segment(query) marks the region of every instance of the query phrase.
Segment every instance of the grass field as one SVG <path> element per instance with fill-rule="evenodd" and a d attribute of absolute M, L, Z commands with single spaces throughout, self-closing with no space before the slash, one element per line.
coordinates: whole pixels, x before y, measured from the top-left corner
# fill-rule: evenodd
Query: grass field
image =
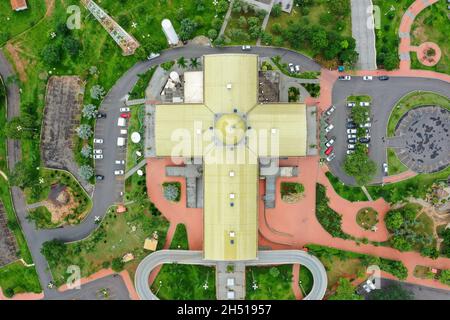
<path fill-rule="evenodd" d="M 332 184 L 333 188 L 339 196 L 352 202 L 361 201 L 366 201 L 368 200 L 366 196 L 360 187 L 356 187 L 348 186 L 342 183 L 337 177 L 333 176 L 331 172 L 327 172 L 326 175 L 331 184 Z"/>
<path fill-rule="evenodd" d="M 415 91 L 408 94 L 398 101 L 394 108 L 393 108 L 388 122 L 387 131 L 387 136 L 391 137 L 395 135 L 395 128 L 398 122 L 405 113 L 410 110 L 416 107 L 428 105 L 437 105 L 450 110 L 450 99 L 435 93 L 429 92 L 425 92 Z"/>
<path fill-rule="evenodd" d="M 426 67 L 419 62 L 415 53 L 411 53 L 412 61 L 412 67 L 415 69 L 420 69 L 431 70 L 442 73 L 450 74 L 450 42 L 447 40 L 450 33 L 450 25 L 448 17 L 449 10 L 447 8 L 448 3 L 445 1 L 439 1 L 420 13 L 416 18 L 412 26 L 411 37 L 411 44 L 417 46 L 424 42 L 434 42 L 439 46 L 442 52 L 441 58 L 437 65 L 430 67 Z"/>
<path fill-rule="evenodd" d="M 177 224 L 175 232 L 173 238 L 170 245 L 170 249 L 183 250 L 187 250 L 189 249 L 188 238 L 186 227 L 184 224 Z"/>
<path fill-rule="evenodd" d="M 11 293 L 15 294 L 28 292 L 39 293 L 42 291 L 36 271 L 34 267 L 25 267 L 19 260 L 6 266 L 0 269 L 0 286 L 3 292 L 7 297 L 12 297 Z"/>
<path fill-rule="evenodd" d="M 314 283 L 312 274 L 309 269 L 303 266 L 300 266 L 299 279 L 299 281 L 301 285 L 300 287 L 302 291 L 303 295 L 305 295 L 309 294 L 312 289 Z"/>
<path fill-rule="evenodd" d="M 278 265 L 280 266 L 266 267 L 246 267 L 246 300 L 291 300 L 296 299 L 292 290 L 292 265 Z M 253 288 L 253 282 L 259 287 L 255 290 Z"/>
<path fill-rule="evenodd" d="M 399 159 L 394 149 L 392 148 L 387 148 L 388 171 L 388 175 L 393 175 L 401 173 L 407 171 L 408 169 Z"/>

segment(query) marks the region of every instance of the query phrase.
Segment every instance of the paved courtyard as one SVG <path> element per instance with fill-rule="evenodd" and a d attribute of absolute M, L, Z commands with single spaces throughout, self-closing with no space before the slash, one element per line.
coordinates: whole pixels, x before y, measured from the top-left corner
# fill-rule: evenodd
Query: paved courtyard
<path fill-rule="evenodd" d="M 396 136 L 388 142 L 395 147 L 396 152 L 400 160 L 412 170 L 421 173 L 429 173 L 439 171 L 446 167 L 450 162 L 450 145 L 448 142 L 450 138 L 450 111 L 437 106 L 427 106 L 411 110 L 405 114 L 399 122 L 396 129 Z"/>

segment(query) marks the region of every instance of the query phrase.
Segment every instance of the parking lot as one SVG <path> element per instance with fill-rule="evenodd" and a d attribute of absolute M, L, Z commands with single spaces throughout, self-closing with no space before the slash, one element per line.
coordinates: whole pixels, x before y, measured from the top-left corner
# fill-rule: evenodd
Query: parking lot
<path fill-rule="evenodd" d="M 386 149 L 387 145 L 386 134 L 386 129 L 390 113 L 393 107 L 402 97 L 408 93 L 419 89 L 423 91 L 432 91 L 450 98 L 450 85 L 442 81 L 433 79 L 421 78 L 392 77 L 386 81 L 381 81 L 374 77 L 372 81 L 363 81 L 361 77 L 353 77 L 348 81 L 337 81 L 333 87 L 332 100 L 336 109 L 328 120 L 335 127 L 328 133 L 328 137 L 336 136 L 336 141 L 334 144 L 334 152 L 336 156 L 332 161 L 328 163 L 331 170 L 340 180 L 347 184 L 355 184 L 354 179 L 346 175 L 342 168 L 347 152 L 347 127 L 346 129 L 348 111 L 347 100 L 348 96 L 361 95 L 366 95 L 372 98 L 370 111 L 371 123 L 371 139 L 369 151 L 369 156 L 374 160 L 377 165 L 377 172 L 372 183 L 382 183 L 382 164 L 387 162 Z"/>

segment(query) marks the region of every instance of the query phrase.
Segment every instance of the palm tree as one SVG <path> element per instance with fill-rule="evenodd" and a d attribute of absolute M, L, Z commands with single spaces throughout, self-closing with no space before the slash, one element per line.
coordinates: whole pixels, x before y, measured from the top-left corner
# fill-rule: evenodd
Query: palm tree
<path fill-rule="evenodd" d="M 198 68 L 200 64 L 199 63 L 198 58 L 191 58 L 190 61 L 190 66 L 192 69 L 196 69 Z"/>
<path fill-rule="evenodd" d="M 180 57 L 177 61 L 178 66 L 183 69 L 185 69 L 187 67 L 187 63 L 185 58 L 184 57 Z"/>

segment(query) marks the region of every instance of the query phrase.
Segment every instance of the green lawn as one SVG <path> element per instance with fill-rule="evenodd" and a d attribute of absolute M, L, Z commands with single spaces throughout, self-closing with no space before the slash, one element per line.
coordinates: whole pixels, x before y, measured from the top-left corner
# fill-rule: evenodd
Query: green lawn
<path fill-rule="evenodd" d="M 392 148 L 387 148 L 388 171 L 388 175 L 393 175 L 401 173 L 407 171 L 408 169 L 399 159 L 394 149 Z"/>
<path fill-rule="evenodd" d="M 176 230 L 173 237 L 171 242 L 170 249 L 175 249 L 180 250 L 180 249 L 184 250 L 188 250 L 189 248 L 188 237 L 186 227 L 184 224 L 179 224 L 176 226 Z"/>
<path fill-rule="evenodd" d="M 43 18 L 46 10 L 45 2 L 42 0 L 27 0 L 28 9 L 23 11 L 17 12 L 11 9 L 10 1 L 0 1 L 0 19 L 2 26 L 2 30 L 0 30 L 0 48 L 8 40 L 31 27 L 33 27 L 39 20 Z"/>
<path fill-rule="evenodd" d="M 42 291 L 36 271 L 34 267 L 26 267 L 19 261 L 17 261 L 8 265 L 4 267 L 0 268 L 0 286 L 3 292 L 6 296 L 11 297 L 13 292 L 15 294 L 28 292 L 39 293 Z"/>
<path fill-rule="evenodd" d="M 58 286 L 62 285 L 66 280 L 69 275 L 66 271 L 69 265 L 78 265 L 81 270 L 81 276 L 84 277 L 94 273 L 107 266 L 115 258 L 121 258 L 127 253 L 133 253 L 135 259 L 125 264 L 125 269 L 129 271 L 132 278 L 139 262 L 150 253 L 143 249 L 145 238 L 150 237 L 154 231 L 158 231 L 158 250 L 163 247 L 169 223 L 163 216 L 152 216 L 147 213 L 137 204 L 127 206 L 128 210 L 125 214 L 116 214 L 113 209 L 109 211 L 99 228 L 86 239 L 81 241 L 65 245 L 65 253 L 59 257 L 58 261 L 48 261 L 55 281 Z"/>
<path fill-rule="evenodd" d="M 145 105 L 140 105 L 136 106 L 131 106 L 131 117 L 129 121 L 128 132 L 128 136 L 126 166 L 126 171 L 131 169 L 143 159 L 144 149 L 144 138 L 145 130 L 144 126 L 145 112 Z M 133 132 L 138 132 L 141 136 L 141 140 L 138 144 L 131 142 L 131 136 Z M 141 151 L 142 156 L 138 157 L 135 151 Z"/>
<path fill-rule="evenodd" d="M 395 135 L 395 128 L 398 122 L 405 113 L 410 110 L 416 107 L 428 105 L 437 105 L 450 110 L 450 99 L 435 93 L 429 92 L 414 91 L 408 94 L 398 101 L 394 108 L 393 108 L 388 122 L 387 131 L 387 136 L 391 137 Z"/>
<path fill-rule="evenodd" d="M 246 300 L 294 300 L 295 296 L 292 289 L 292 265 L 277 265 L 279 266 L 265 267 L 246 267 Z M 253 285 L 255 282 L 258 288 L 254 290 Z"/>
<path fill-rule="evenodd" d="M 299 278 L 299 282 L 301 282 L 301 286 L 300 287 L 304 295 L 305 295 L 309 294 L 312 289 L 314 283 L 312 274 L 310 270 L 304 266 L 300 266 Z"/>
<path fill-rule="evenodd" d="M 372 100 L 372 98 L 370 96 L 366 95 L 354 95 L 347 97 L 347 101 L 350 102 L 357 102 L 357 105 L 360 102 L 371 102 Z"/>
<path fill-rule="evenodd" d="M 326 175 L 331 184 L 332 184 L 333 188 L 339 196 L 352 202 L 361 201 L 366 201 L 368 200 L 366 196 L 360 187 L 347 186 L 341 182 L 340 181 L 337 177 L 333 176 L 331 172 L 327 172 Z"/>
<path fill-rule="evenodd" d="M 61 224 L 55 223 L 54 224 L 51 220 L 51 214 L 49 210 L 44 206 L 42 206 L 30 211 L 28 217 L 33 220 L 34 220 L 36 227 L 40 229 L 49 229 L 58 227 Z"/>
<path fill-rule="evenodd" d="M 419 62 L 415 53 L 411 53 L 412 61 L 412 67 L 415 69 L 420 69 L 431 70 L 442 73 L 450 74 L 450 43 L 448 39 L 450 32 L 450 25 L 448 17 L 449 11 L 447 8 L 448 3 L 445 1 L 439 1 L 420 13 L 416 18 L 412 26 L 411 39 L 411 44 L 417 46 L 424 42 L 434 42 L 440 47 L 442 54 L 440 61 L 433 67 L 426 67 Z"/>

